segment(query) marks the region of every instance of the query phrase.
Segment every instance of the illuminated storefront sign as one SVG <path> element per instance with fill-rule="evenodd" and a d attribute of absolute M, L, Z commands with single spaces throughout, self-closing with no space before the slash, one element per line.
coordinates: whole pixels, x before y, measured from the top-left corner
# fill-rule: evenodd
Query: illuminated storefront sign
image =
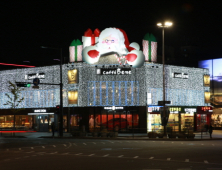
<path fill-rule="evenodd" d="M 187 73 L 175 73 L 177 72 L 173 73 L 173 77 L 176 78 L 188 79 L 189 77 Z"/>
<path fill-rule="evenodd" d="M 104 107 L 105 110 L 113 110 L 124 109 L 124 107 L 120 107 L 112 106 L 110 107 Z"/>
<path fill-rule="evenodd" d="M 213 108 L 210 106 L 198 106 L 197 108 L 199 113 L 199 111 L 202 112 L 213 112 Z"/>
<path fill-rule="evenodd" d="M 169 107 L 170 114 L 171 113 L 178 113 L 182 111 L 182 108 L 180 107 Z"/>
<path fill-rule="evenodd" d="M 163 106 L 150 106 L 152 107 L 148 107 L 148 112 L 160 112 L 160 108 Z"/>
<path fill-rule="evenodd" d="M 68 73 L 68 84 L 74 84 L 78 83 L 78 70 L 76 69 L 72 69 L 74 70 L 69 70 Z"/>
<path fill-rule="evenodd" d="M 197 112 L 197 109 L 195 108 L 184 108 L 185 113 L 193 113 Z"/>
<path fill-rule="evenodd" d="M 48 111 L 45 109 L 34 109 L 34 113 L 46 113 Z"/>
<path fill-rule="evenodd" d="M 45 73 L 34 73 L 36 74 L 31 74 L 25 75 L 25 79 L 30 80 L 37 78 L 41 79 L 45 79 Z"/>
<path fill-rule="evenodd" d="M 131 72 L 131 68 L 99 68 L 96 70 L 96 74 L 101 75 L 129 75 L 133 74 Z"/>

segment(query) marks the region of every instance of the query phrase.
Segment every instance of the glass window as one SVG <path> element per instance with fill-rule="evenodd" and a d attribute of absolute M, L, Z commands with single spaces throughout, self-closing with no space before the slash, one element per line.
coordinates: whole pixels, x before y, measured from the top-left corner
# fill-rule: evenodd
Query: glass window
<path fill-rule="evenodd" d="M 0 129 L 12 129 L 14 126 L 14 116 L 12 115 L 0 115 Z"/>
<path fill-rule="evenodd" d="M 15 118 L 15 126 L 16 130 L 28 130 L 32 129 L 32 124 L 33 126 L 32 120 L 32 116 L 24 115 L 16 115 Z"/>

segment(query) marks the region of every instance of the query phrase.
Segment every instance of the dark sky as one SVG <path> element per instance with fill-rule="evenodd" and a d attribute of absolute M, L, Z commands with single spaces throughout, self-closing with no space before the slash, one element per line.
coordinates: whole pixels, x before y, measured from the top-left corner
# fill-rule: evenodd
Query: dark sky
<path fill-rule="evenodd" d="M 157 22 L 165 20 L 169 20 L 173 22 L 173 26 L 165 31 L 165 45 L 171 46 L 177 49 L 181 46 L 188 45 L 194 45 L 200 47 L 204 52 L 205 57 L 214 58 L 221 57 L 222 37 L 221 29 L 222 3 L 213 4 L 211 1 L 183 1 L 133 0 L 81 0 L 71 0 L 37 1 L 33 0 L 29 1 L 24 1 L 19 0 L 15 1 L 0 1 L 1 15 L 1 28 L 0 37 L 1 41 L 0 58 L 0 62 L 20 63 L 25 60 L 31 60 L 33 66 L 35 60 L 44 60 L 49 56 L 55 55 L 59 56 L 59 51 L 47 49 L 41 49 L 40 46 L 46 46 L 62 48 L 64 57 L 68 57 L 68 49 L 70 44 L 73 39 L 80 39 L 85 31 L 89 28 L 93 30 L 96 28 L 102 30 L 108 27 L 117 27 L 123 29 L 127 34 L 130 42 L 136 42 L 141 45 L 142 39 L 146 33 L 152 33 L 157 39 L 159 46 L 162 44 L 162 31 L 156 27 Z"/>

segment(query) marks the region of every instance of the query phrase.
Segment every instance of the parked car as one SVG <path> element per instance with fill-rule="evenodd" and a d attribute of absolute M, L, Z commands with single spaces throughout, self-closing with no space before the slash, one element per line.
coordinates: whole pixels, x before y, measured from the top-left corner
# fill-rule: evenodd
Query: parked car
<path fill-rule="evenodd" d="M 127 119 L 121 118 L 113 118 L 115 119 L 111 119 L 107 122 L 102 123 L 101 126 L 105 126 L 108 130 L 113 130 L 114 127 L 114 131 L 118 131 L 122 129 L 127 129 L 129 126 L 129 121 L 128 123 Z"/>

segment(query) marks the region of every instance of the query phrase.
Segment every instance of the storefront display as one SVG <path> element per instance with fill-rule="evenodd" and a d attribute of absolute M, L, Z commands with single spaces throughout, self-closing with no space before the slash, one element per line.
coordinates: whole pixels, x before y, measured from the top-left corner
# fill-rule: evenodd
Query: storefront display
<path fill-rule="evenodd" d="M 177 132 L 182 131 L 193 130 L 194 128 L 194 117 L 197 111 L 196 107 L 174 106 L 176 107 L 169 107 L 165 108 L 168 109 L 170 113 L 169 116 L 168 122 L 166 128 L 167 126 L 167 131 L 172 131 Z M 147 123 L 147 131 L 153 131 L 160 132 L 164 129 L 163 128 L 161 120 L 160 108 L 163 106 L 150 106 L 149 108 L 148 106 Z"/>

